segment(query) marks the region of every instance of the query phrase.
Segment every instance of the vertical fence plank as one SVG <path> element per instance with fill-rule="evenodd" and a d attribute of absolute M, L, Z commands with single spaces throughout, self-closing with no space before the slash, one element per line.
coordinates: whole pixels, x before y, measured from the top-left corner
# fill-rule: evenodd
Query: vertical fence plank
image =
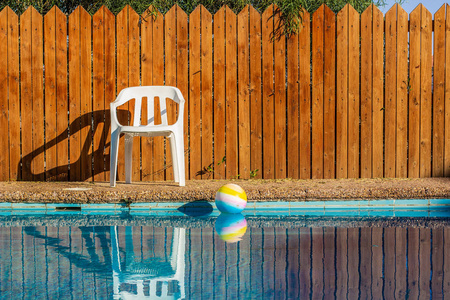
<path fill-rule="evenodd" d="M 420 79 L 420 34 L 421 18 L 420 7 L 416 7 L 410 14 L 410 54 L 409 59 L 410 63 L 409 76 L 410 77 L 409 84 L 409 107 L 408 114 L 409 112 L 408 153 L 408 177 L 419 177 L 420 173 L 419 163 L 420 143 L 420 92 L 421 86 Z"/>
<path fill-rule="evenodd" d="M 286 228 L 287 238 L 287 255 L 286 259 L 288 263 L 286 268 L 287 276 L 287 282 L 288 290 L 286 294 L 286 298 L 291 299 L 300 299 L 300 284 L 301 284 L 299 276 L 300 266 L 300 241 L 299 228 Z M 253 258 L 253 253 L 251 253 L 251 258 Z"/>
<path fill-rule="evenodd" d="M 70 180 L 75 181 L 80 180 L 81 176 L 80 156 L 81 142 L 81 136 L 80 127 L 81 123 L 80 118 L 80 30 L 79 32 L 80 24 L 80 6 L 69 16 L 69 131 L 70 137 L 69 142 L 70 146 L 69 150 L 70 166 Z"/>
<path fill-rule="evenodd" d="M 383 13 L 374 5 L 372 18 L 373 24 L 373 36 L 372 40 L 373 44 L 373 53 L 372 66 L 373 74 L 372 99 L 373 103 L 372 108 L 372 131 L 373 138 L 372 147 L 372 177 L 376 178 L 379 177 L 383 177 L 383 151 L 384 139 L 383 135 L 384 113 L 384 78 L 383 74 L 384 64 L 384 22 Z"/>
<path fill-rule="evenodd" d="M 57 168 L 57 156 L 56 145 L 53 144 L 56 139 L 56 131 L 57 123 L 56 118 L 57 114 L 56 101 L 56 49 L 55 45 L 56 41 L 56 11 L 57 7 L 55 6 L 44 16 L 44 53 L 45 75 L 45 134 L 46 140 L 45 144 L 46 166 L 46 179 L 55 180 Z"/>
<path fill-rule="evenodd" d="M 311 41 L 310 15 L 304 8 L 303 13 L 301 28 L 299 35 L 299 63 L 300 67 L 299 74 L 300 89 L 299 87 L 300 99 L 300 127 L 299 131 L 300 145 L 300 154 L 299 152 L 300 160 L 300 178 L 305 179 L 311 178 L 311 120 L 310 116 L 311 110 L 311 98 L 310 87 L 311 79 L 310 75 Z"/>
<path fill-rule="evenodd" d="M 9 134 L 8 127 L 8 61 L 8 57 L 6 54 L 6 59 L 4 56 L 0 61 L 0 128 L 7 131 Z M 0 134 L 0 150 L 2 154 L 0 157 L 0 180 L 5 181 L 9 180 L 9 147 L 8 134 Z M 7 8 L 0 11 L 0 53 L 8 53 L 8 14 L 9 12 Z"/>
<path fill-rule="evenodd" d="M 0 273 L 0 289 L 3 291 L 11 291 L 12 273 L 12 264 L 13 260 L 11 256 L 9 264 L 3 264 Z M 11 238 L 12 238 L 11 233 L 11 227 L 5 227 L 0 228 L 0 236 L 3 237 L 0 243 L 0 253 L 1 257 L 5 257 L 10 256 L 11 246 L 12 243 Z M 1 16 L 1 11 L 0 14 Z"/>
<path fill-rule="evenodd" d="M 299 137 L 299 130 L 300 126 L 299 113 L 300 104 L 299 99 L 299 88 L 300 84 L 299 75 L 299 35 L 296 33 L 290 36 L 287 40 L 287 120 L 287 177 L 292 178 L 299 178 L 300 167 L 299 162 L 300 144 Z"/>
<path fill-rule="evenodd" d="M 430 289 L 431 267 L 431 259 L 430 259 L 432 239 L 431 234 L 431 228 L 420 228 L 419 231 L 419 279 L 418 288 L 420 292 L 419 297 L 425 299 L 430 299 Z"/>
<path fill-rule="evenodd" d="M 359 271 L 361 275 L 360 280 L 359 288 L 360 292 L 360 297 L 367 299 L 371 298 L 372 276 L 371 278 L 372 262 L 372 248 L 374 247 L 372 241 L 372 236 L 371 232 L 372 228 L 368 227 L 360 228 L 360 262 Z M 370 13 L 372 8 L 369 8 Z"/>
<path fill-rule="evenodd" d="M 445 31 L 445 4 L 434 14 L 434 60 L 433 65 L 434 69 L 433 92 L 433 138 L 432 142 L 433 148 L 432 173 L 433 177 L 444 177 L 444 140 L 445 124 L 444 120 L 445 106 L 445 62 L 445 49 L 446 44 Z"/>
<path fill-rule="evenodd" d="M 299 229 L 300 248 L 300 259 L 299 257 L 300 263 L 299 278 L 300 288 L 300 299 L 310 298 L 311 282 L 311 269 L 312 265 L 311 258 L 311 228 L 305 227 Z"/>
<path fill-rule="evenodd" d="M 407 138 L 408 134 L 407 132 L 408 122 L 407 117 L 408 99 L 407 90 L 408 74 L 407 70 L 408 66 L 408 15 L 401 6 L 398 6 L 397 17 L 397 46 L 396 50 L 397 56 L 397 105 L 397 115 L 396 148 L 396 177 L 407 177 Z"/>
<path fill-rule="evenodd" d="M 275 137 L 274 141 L 275 149 L 275 163 L 274 174 L 275 178 L 286 178 L 286 130 L 287 132 L 286 123 L 286 61 L 286 39 L 282 29 L 283 29 L 280 9 L 276 6 L 274 6 L 274 42 L 274 115 L 274 131 Z"/>
<path fill-rule="evenodd" d="M 32 75 L 33 112 L 33 158 L 32 165 L 34 174 L 33 179 L 41 181 L 45 179 L 44 160 L 44 153 L 43 149 L 44 143 L 44 117 L 43 72 L 43 21 L 42 15 L 37 10 L 33 9 L 31 13 L 32 17 L 31 23 L 32 27 L 32 59 L 31 63 Z"/>
<path fill-rule="evenodd" d="M 213 123 L 212 90 L 213 79 L 212 66 L 212 30 L 213 32 L 212 16 L 206 8 L 202 6 L 201 9 L 201 57 L 200 55 L 201 63 L 201 94 L 202 100 L 201 104 L 202 136 L 201 145 L 202 153 L 201 166 L 202 168 L 214 163 L 213 158 Z M 202 178 L 208 178 L 212 175 L 208 174 L 207 176 L 202 176 Z"/>
<path fill-rule="evenodd" d="M 215 268 L 213 270 L 213 274 L 214 278 L 217 278 L 214 285 L 213 290 L 216 295 L 226 295 L 227 291 L 226 290 L 226 279 L 225 272 L 222 271 L 226 268 L 227 263 L 226 250 L 227 252 L 226 244 L 216 235 L 214 235 L 214 240 L 213 240 L 215 252 L 214 259 L 214 264 Z M 224 11 L 224 7 L 222 7 L 221 11 Z"/>
<path fill-rule="evenodd" d="M 333 11 L 326 6 L 325 5 L 324 16 L 324 80 L 324 105 L 323 109 L 324 117 L 323 131 L 324 137 L 324 151 L 323 176 L 328 179 L 335 178 L 336 173 L 335 170 L 335 146 L 336 124 L 335 120 L 336 102 L 335 96 L 336 76 L 336 17 Z"/>
<path fill-rule="evenodd" d="M 348 269 L 348 229 L 343 227 L 337 227 L 336 230 L 336 270 L 339 270 L 339 275 L 336 279 L 336 290 L 335 294 L 336 299 L 341 299 L 346 298 L 348 289 L 348 282 L 347 278 L 349 270 Z"/>
<path fill-rule="evenodd" d="M 226 118 L 225 101 L 225 7 L 222 7 L 214 16 L 214 158 L 215 160 L 213 170 L 215 171 L 214 178 L 225 178 L 226 174 L 225 164 L 220 162 L 226 156 L 225 139 L 225 122 Z"/>
<path fill-rule="evenodd" d="M 262 80 L 261 59 L 261 16 L 257 10 L 252 6 L 250 6 L 249 10 L 250 26 L 249 24 L 250 38 L 249 52 L 250 58 L 250 83 L 249 87 L 250 107 L 250 128 L 251 126 L 250 143 L 251 150 L 250 157 L 250 169 L 255 172 L 255 178 L 262 178 L 263 166 L 262 156 L 263 152 L 262 147 L 262 111 L 261 84 Z"/>
<path fill-rule="evenodd" d="M 239 140 L 238 138 L 239 164 L 239 173 L 241 179 L 248 179 L 250 176 L 250 164 L 251 160 L 250 141 L 250 113 L 249 84 L 250 84 L 249 71 L 249 4 L 238 14 L 238 65 L 238 117 L 239 124 L 238 128 Z"/>
<path fill-rule="evenodd" d="M 312 178 L 316 179 L 323 178 L 323 98 L 323 90 L 324 84 L 323 80 L 324 38 L 324 16 L 325 6 L 323 3 L 314 13 L 312 23 L 313 28 L 312 55 L 312 135 Z"/>
<path fill-rule="evenodd" d="M 130 7 L 128 7 L 128 27 L 129 35 L 128 48 L 129 46 L 128 55 L 128 86 L 140 86 L 140 44 L 140 16 Z M 132 181 L 141 181 L 141 155 L 140 151 L 141 147 L 141 138 L 133 138 L 132 161 Z M 134 102 L 130 102 L 129 109 L 132 116 L 130 120 L 130 124 L 133 124 L 134 118 L 139 118 L 139 122 L 141 120 L 140 116 L 134 115 L 135 105 L 136 98 Z"/>
<path fill-rule="evenodd" d="M 237 21 L 237 17 L 229 7 L 225 7 L 225 25 L 226 47 L 225 51 L 226 59 L 226 75 L 225 91 L 226 123 L 226 178 L 235 178 L 238 174 L 238 129 L 237 84 L 236 80 L 237 76 L 237 37 L 236 33 Z"/>
<path fill-rule="evenodd" d="M 23 227 L 10 227 L 11 240 L 10 253 L 18 253 L 25 252 L 23 248 L 24 245 L 22 237 L 22 231 Z M 24 272 L 11 272 L 11 282 L 10 289 L 12 295 L 24 294 L 24 286 L 22 283 L 24 279 Z M 24 265 L 24 256 L 20 255 L 13 255 L 11 263 L 11 269 L 23 269 Z M 21 17 L 21 25 L 26 23 L 24 21 L 22 24 L 22 18 L 30 14 L 25 12 Z M 18 283 L 20 284 L 11 284 L 14 282 Z"/>
<path fill-rule="evenodd" d="M 275 228 L 267 227 L 262 229 L 262 233 L 263 237 L 262 242 L 263 248 L 262 246 L 263 258 L 262 267 L 263 271 L 262 271 L 265 284 L 263 286 L 263 294 L 271 298 L 276 298 L 274 297 L 275 287 L 274 283 L 275 269 L 274 271 L 275 266 L 274 262 L 275 246 L 275 236 L 274 234 Z"/>
<path fill-rule="evenodd" d="M 202 238 L 202 264 L 201 273 L 202 271 L 201 290 L 203 291 L 203 295 L 215 295 L 213 290 L 214 286 L 210 284 L 211 280 L 211 272 L 214 268 L 214 257 L 215 251 L 213 241 L 215 232 L 213 228 L 201 228 Z M 248 264 L 246 269 L 243 262 L 238 262 L 240 266 L 244 267 L 239 269 L 239 277 L 245 279 L 243 278 L 248 278 L 249 271 L 247 270 L 251 267 Z M 248 243 L 248 239 L 244 239 L 240 245 L 243 243 Z"/>
<path fill-rule="evenodd" d="M 361 15 L 361 151 L 361 178 L 368 178 L 372 177 L 372 126 L 374 122 L 372 118 L 373 86 L 373 44 L 374 40 L 373 21 L 373 11 L 374 5 L 370 5 Z"/>
<path fill-rule="evenodd" d="M 444 240 L 444 228 L 433 228 L 432 231 L 432 244 L 431 248 L 432 250 L 431 257 L 432 271 L 431 286 L 432 298 L 443 299 L 445 294 L 443 293 L 444 279 L 443 281 L 445 275 L 444 270 L 444 263 L 446 255 L 445 256 L 446 250 Z M 444 18 L 445 21 L 445 14 L 443 14 Z M 445 8 L 443 5 L 444 11 L 445 13 Z"/>
<path fill-rule="evenodd" d="M 103 153 L 105 135 L 104 130 L 104 121 L 105 99 L 104 95 L 105 83 L 105 70 L 104 53 L 105 47 L 104 34 L 104 13 L 107 7 L 103 6 L 94 14 L 92 22 L 93 48 L 93 125 L 94 131 L 93 140 L 94 154 L 93 175 L 94 181 L 105 181 L 104 166 L 104 151 Z"/>
<path fill-rule="evenodd" d="M 334 297 L 334 293 L 336 289 L 336 274 L 341 274 L 338 272 L 336 272 L 335 265 L 336 260 L 335 259 L 336 250 L 335 245 L 336 240 L 335 227 L 325 227 L 324 230 L 324 264 L 323 262 L 324 268 L 324 299 L 330 299 Z"/>
<path fill-rule="evenodd" d="M 115 46 L 116 48 L 115 39 L 115 17 L 113 13 L 106 9 L 104 13 L 104 18 L 105 30 L 104 29 L 105 38 L 104 48 L 105 58 L 105 125 L 110 126 L 110 115 L 109 111 L 110 103 L 115 100 L 116 92 L 116 65 Z M 105 127 L 108 128 L 105 133 L 106 136 L 105 141 L 105 161 L 106 167 L 105 178 L 106 182 L 110 180 L 110 172 L 109 168 L 110 156 L 110 147 L 107 147 L 110 143 L 111 136 L 110 127 Z"/>
<path fill-rule="evenodd" d="M 225 254 L 226 258 L 226 265 L 233 267 L 228 267 L 225 273 L 226 282 L 231 284 L 227 286 L 226 295 L 231 299 L 238 299 L 239 286 L 236 281 L 239 275 L 237 271 L 238 261 L 238 255 L 237 247 L 239 244 L 235 243 L 226 245 L 226 250 Z M 275 246 L 273 243 L 272 245 L 274 248 Z M 270 270 L 274 273 L 276 271 Z M 273 238 L 274 240 L 274 233 Z"/>
<path fill-rule="evenodd" d="M 20 133 L 20 101 L 19 78 L 20 78 L 19 71 L 19 56 L 17 55 L 19 52 L 19 37 L 18 16 L 7 6 L 8 28 L 8 39 L 7 43 L 8 47 L 8 99 L 9 121 L 9 180 L 17 180 L 21 178 L 20 165 L 20 161 L 21 153 L 20 148 L 21 144 Z"/>
<path fill-rule="evenodd" d="M 360 88 L 359 80 L 360 64 L 359 60 L 360 50 L 360 36 L 359 32 L 360 26 L 359 15 L 356 10 L 349 6 L 349 16 L 348 31 L 349 29 L 348 42 L 349 46 L 348 53 L 349 57 L 348 72 L 348 178 L 359 178 L 360 174 L 359 157 L 360 144 L 359 133 L 359 123 L 360 117 L 359 113 L 360 105 L 360 100 L 359 96 Z"/>
<path fill-rule="evenodd" d="M 348 69 L 348 16 L 349 7 L 347 4 L 337 15 L 337 59 L 336 98 L 337 96 L 336 105 L 336 178 L 347 178 L 348 176 L 347 164 L 348 160 L 347 154 L 348 150 Z"/>
<path fill-rule="evenodd" d="M 262 246 L 263 240 L 262 232 L 262 228 L 251 227 L 247 230 L 249 230 L 248 237 L 250 244 L 250 254 L 252 258 L 252 262 L 254 262 L 260 266 L 262 266 L 263 260 L 263 252 L 264 250 Z M 252 294 L 257 293 L 261 290 L 259 283 L 263 278 L 263 271 L 261 267 L 259 268 L 250 268 L 250 276 L 249 280 L 250 284 L 250 291 Z"/>
<path fill-rule="evenodd" d="M 141 69 L 142 85 L 147 86 L 152 85 L 153 71 L 153 50 L 152 46 L 153 40 L 153 25 L 154 21 L 153 17 L 150 17 L 153 7 L 149 7 L 147 11 L 143 13 L 142 17 L 143 21 L 141 27 Z M 150 181 L 154 179 L 153 162 L 153 138 L 142 138 L 141 144 L 142 156 L 141 160 L 142 168 L 142 181 Z M 143 124 L 148 124 L 148 105 L 153 105 L 151 101 L 153 99 L 142 99 L 142 120 Z M 186 173 L 186 178 L 189 178 L 189 173 Z"/>
<path fill-rule="evenodd" d="M 187 14 L 177 5 L 177 86 L 180 90 L 182 94 L 185 99 L 184 114 L 184 137 L 185 169 L 185 174 L 186 178 L 189 178 L 189 142 L 188 138 L 189 134 L 189 128 L 188 124 L 189 120 L 189 97 L 188 99 L 189 92 L 188 81 L 189 77 L 188 70 L 188 22 Z"/>
<path fill-rule="evenodd" d="M 421 12 L 421 70 L 420 79 L 421 77 L 420 93 L 421 99 L 420 106 L 420 177 L 431 177 L 431 146 L 432 104 L 431 77 L 432 67 L 431 63 L 432 53 L 432 18 L 431 14 L 423 5 L 419 5 Z"/>
<path fill-rule="evenodd" d="M 409 296 L 415 299 L 419 298 L 419 291 L 418 287 L 419 281 L 419 243 L 420 235 L 419 237 L 420 228 L 408 228 L 408 277 Z"/>
<path fill-rule="evenodd" d="M 81 118 L 81 166 L 82 170 L 81 172 L 82 176 L 81 180 L 92 180 L 91 175 L 92 177 L 92 127 L 92 101 L 91 97 L 92 93 L 91 81 L 92 72 L 91 51 L 91 17 L 87 11 L 81 8 L 80 15 L 80 63 L 81 65 L 80 70 L 81 84 L 80 88 L 81 90 L 80 94 L 81 104 L 80 110 Z"/>
<path fill-rule="evenodd" d="M 395 4 L 385 15 L 386 20 L 385 26 L 386 30 L 385 35 L 386 40 L 385 43 L 385 55 L 386 59 L 385 66 L 385 105 L 384 109 L 385 113 L 385 177 L 389 177 L 391 178 L 395 177 L 395 171 L 396 163 L 395 159 L 396 155 L 396 122 L 396 89 L 397 91 L 396 58 L 397 32 L 397 12 L 398 4 Z"/>
<path fill-rule="evenodd" d="M 55 141 L 56 145 L 57 161 L 57 171 L 56 175 L 58 180 L 69 180 L 69 175 L 68 165 L 69 163 L 69 156 L 68 115 L 68 84 L 67 77 L 68 73 L 67 62 L 67 56 L 68 52 L 67 43 L 67 17 L 61 10 L 56 9 L 55 21 L 56 25 L 56 46 L 55 44 L 56 52 L 56 115 L 56 132 L 57 140 Z"/>
<path fill-rule="evenodd" d="M 398 299 L 406 298 L 408 294 L 407 285 L 407 232 L 406 228 L 397 227 L 395 230 L 396 239 L 395 246 L 395 298 Z"/>
<path fill-rule="evenodd" d="M 311 230 L 312 241 L 311 254 L 312 263 L 311 264 L 311 274 L 312 296 L 313 299 L 319 299 L 323 298 L 324 278 L 323 268 L 324 268 L 323 261 L 324 263 L 324 243 L 323 228 L 319 227 L 313 227 Z"/>
<path fill-rule="evenodd" d="M 359 240 L 360 232 L 360 228 L 348 228 L 347 231 L 348 240 L 347 244 L 348 264 L 348 298 L 353 299 L 358 298 L 359 279 L 359 261 L 353 258 L 360 256 L 360 250 L 359 246 L 360 244 Z"/>
<path fill-rule="evenodd" d="M 176 38 L 177 32 L 176 19 L 177 9 L 174 5 L 165 15 L 164 21 L 165 61 L 165 85 L 170 86 L 176 86 L 176 69 L 177 59 L 176 54 L 177 50 L 176 45 Z M 173 163 L 171 154 L 171 150 L 168 137 L 166 140 L 166 180 L 173 180 Z M 176 122 L 176 104 L 171 100 L 161 99 L 166 102 L 168 121 L 170 125 Z"/>
<path fill-rule="evenodd" d="M 269 6 L 262 14 L 262 63 L 263 81 L 262 85 L 263 99 L 262 105 L 263 107 L 263 178 L 266 179 L 274 178 L 274 169 L 275 165 L 274 150 L 274 97 L 273 74 L 273 41 L 272 37 L 273 31 L 273 6 Z"/>
<path fill-rule="evenodd" d="M 288 240 L 287 233 L 287 229 L 283 227 L 275 227 L 275 238 L 274 259 L 273 257 L 275 267 L 274 270 L 275 276 L 274 280 L 275 290 L 274 298 L 281 299 L 286 297 L 287 284 L 287 280 L 286 275 L 288 265 L 287 256 L 288 256 L 287 249 L 287 244 Z"/>
<path fill-rule="evenodd" d="M 154 85 L 164 85 L 164 44 L 159 41 L 164 40 L 164 16 L 158 12 L 158 13 L 153 21 L 153 60 L 152 58 L 153 67 L 152 76 L 153 74 L 152 83 Z M 153 153 L 153 163 L 154 181 L 165 180 L 164 146 L 164 137 L 158 136 L 160 137 L 153 137 L 154 152 Z M 161 124 L 160 103 L 165 99 L 158 99 L 159 103 L 155 98 L 155 124 Z"/>
<path fill-rule="evenodd" d="M 443 281 L 444 283 L 442 287 L 442 291 L 444 295 L 448 295 L 449 292 L 450 294 L 450 260 L 447 254 L 444 258 L 443 271 Z M 442 230 L 444 230 L 444 242 L 442 248 L 443 249 L 447 249 L 450 245 L 450 227 L 446 227 Z"/>
<path fill-rule="evenodd" d="M 383 238 L 384 238 L 383 244 L 384 256 L 384 285 L 383 294 L 384 298 L 395 299 L 395 275 L 396 257 L 395 246 L 396 244 L 395 227 L 389 227 L 384 229 L 384 234 Z"/>
<path fill-rule="evenodd" d="M 379 227 L 377 228 L 373 227 L 371 228 L 372 236 L 372 267 L 371 272 L 372 280 L 371 295 L 373 299 L 382 299 L 383 281 L 383 247 L 384 249 L 383 240 L 383 228 Z"/>
<path fill-rule="evenodd" d="M 125 88 L 129 87 L 129 81 L 128 41 L 129 41 L 128 14 L 129 6 L 127 5 L 117 14 L 116 19 L 117 58 L 117 73 L 116 77 L 117 85 L 117 93 L 120 93 Z M 117 180 L 125 180 L 125 140 L 123 135 L 119 141 L 119 147 L 117 167 Z M 130 113 L 130 103 L 132 100 L 118 107 L 118 121 L 123 125 L 129 125 Z"/>
<path fill-rule="evenodd" d="M 445 107 L 444 118 L 445 128 L 448 128 L 450 123 L 450 42 L 446 42 L 450 40 L 450 11 L 449 6 L 450 5 L 446 4 L 446 10 L 445 33 L 445 37 L 446 41 L 445 46 L 445 100 Z M 445 130 L 444 133 L 444 176 L 450 176 L 450 130 Z"/>
<path fill-rule="evenodd" d="M 190 60 L 189 70 L 190 74 L 189 79 L 190 85 L 189 104 L 190 122 L 189 126 L 190 130 L 190 178 L 192 179 L 196 178 L 198 172 L 200 172 L 202 167 L 201 163 L 201 83 L 201 67 L 200 63 L 201 55 L 201 47 L 200 49 L 201 38 L 200 34 L 201 28 L 201 6 L 198 6 L 191 14 L 189 20 L 189 55 L 190 53 L 189 62 Z"/>

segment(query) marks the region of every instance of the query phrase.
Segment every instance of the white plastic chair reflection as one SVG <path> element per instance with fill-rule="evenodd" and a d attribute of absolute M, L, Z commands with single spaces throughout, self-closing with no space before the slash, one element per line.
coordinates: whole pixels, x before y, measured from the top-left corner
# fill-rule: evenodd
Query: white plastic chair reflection
<path fill-rule="evenodd" d="M 185 270 L 185 228 L 174 228 L 171 253 L 170 257 L 154 257 L 146 261 L 139 261 L 134 258 L 134 250 L 124 251 L 119 248 L 119 239 L 117 225 L 111 228 L 112 260 L 114 295 L 114 299 L 185 299 L 185 286 L 184 282 Z M 133 242 L 131 234 L 131 228 L 127 227 L 130 232 L 126 236 L 126 247 L 133 247 Z M 121 257 L 121 252 L 126 254 Z"/>

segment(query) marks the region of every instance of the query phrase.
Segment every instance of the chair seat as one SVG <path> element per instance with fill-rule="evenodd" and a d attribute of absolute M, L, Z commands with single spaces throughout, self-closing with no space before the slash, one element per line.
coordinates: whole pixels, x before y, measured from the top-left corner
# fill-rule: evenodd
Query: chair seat
<path fill-rule="evenodd" d="M 151 125 L 129 126 L 122 126 L 120 131 L 123 133 L 132 133 L 136 135 L 153 136 L 169 136 L 174 130 L 175 129 L 173 125 L 165 125 L 159 124 L 161 125 Z"/>

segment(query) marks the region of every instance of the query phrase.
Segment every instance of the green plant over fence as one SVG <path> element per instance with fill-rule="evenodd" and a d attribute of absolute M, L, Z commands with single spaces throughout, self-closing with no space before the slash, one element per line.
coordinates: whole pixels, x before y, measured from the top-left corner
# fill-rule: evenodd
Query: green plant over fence
<path fill-rule="evenodd" d="M 0 153 L 0 180 L 109 180 L 109 104 L 124 87 L 138 85 L 176 85 L 186 97 L 185 134 L 186 172 L 188 179 L 207 178 L 311 178 L 422 177 L 450 175 L 450 99 L 450 54 L 448 5 L 443 6 L 433 17 L 421 4 L 409 15 L 397 4 L 384 15 L 372 4 L 361 15 L 349 4 L 336 14 L 325 4 L 312 13 L 304 11 L 298 34 L 273 36 L 281 21 L 281 12 L 273 4 L 261 13 L 251 6 L 247 6 L 237 14 L 225 5 L 212 15 L 203 5 L 188 14 L 176 4 L 167 13 L 144 19 L 128 5 L 116 15 L 103 6 L 92 16 L 79 6 L 68 17 L 56 6 L 43 16 L 31 6 L 20 17 L 7 7 L 0 12 L 0 87 Z M 173 178 L 170 157 L 163 138 L 143 138 L 134 144 L 133 181 L 169 180 Z M 130 122 L 134 119 L 132 103 L 122 109 L 122 123 Z M 119 181 L 124 179 L 123 157 L 119 165 Z M 176 113 L 176 107 L 168 106 L 169 112 Z"/>
<path fill-rule="evenodd" d="M 318 9 L 320 5 L 325 4 L 336 13 L 342 9 L 346 4 L 350 4 L 361 14 L 372 2 L 379 7 L 387 5 L 385 0 L 279 0 L 97 0 L 93 1 L 83 0 L 76 1 L 70 0 L 24 0 L 20 1 L 12 0 L 6 0 L 0 3 L 0 10 L 8 6 L 20 15 L 30 6 L 35 7 L 40 14 L 44 15 L 54 6 L 58 6 L 67 16 L 71 13 L 80 5 L 84 7 L 89 14 L 93 15 L 101 6 L 105 6 L 114 14 L 118 14 L 126 5 L 130 5 L 137 13 L 141 15 L 147 10 L 149 6 L 153 6 L 153 13 L 158 11 L 164 14 L 175 4 L 189 14 L 199 5 L 203 5 L 209 12 L 216 13 L 222 6 L 226 5 L 237 14 L 247 5 L 251 5 L 260 12 L 266 10 L 269 5 L 276 4 L 280 9 L 283 22 L 283 29 L 286 34 L 291 34 L 298 31 L 302 13 L 301 6 L 308 12 L 311 13 Z M 405 0 L 396 0 L 401 4 Z"/>

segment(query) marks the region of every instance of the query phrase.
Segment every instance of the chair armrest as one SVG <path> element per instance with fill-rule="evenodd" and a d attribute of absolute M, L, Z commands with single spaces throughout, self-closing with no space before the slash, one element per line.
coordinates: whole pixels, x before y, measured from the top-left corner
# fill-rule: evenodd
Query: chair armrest
<path fill-rule="evenodd" d="M 129 90 L 132 88 L 126 88 L 122 90 L 117 97 L 112 103 L 111 101 L 111 108 L 117 108 L 117 107 L 126 103 L 135 97 L 128 95 L 131 91 Z"/>
<path fill-rule="evenodd" d="M 176 122 L 179 123 L 183 123 L 184 119 L 184 108 L 185 100 L 181 92 L 178 88 L 174 87 L 173 87 L 176 93 L 176 96 L 173 100 L 179 104 L 179 110 L 178 117 Z"/>

